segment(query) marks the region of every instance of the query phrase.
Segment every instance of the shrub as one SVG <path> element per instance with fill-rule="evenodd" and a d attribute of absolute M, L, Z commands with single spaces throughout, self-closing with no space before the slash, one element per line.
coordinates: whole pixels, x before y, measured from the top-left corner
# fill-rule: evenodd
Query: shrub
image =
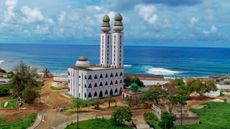
<path fill-rule="evenodd" d="M 111 120 L 112 120 L 113 124 L 118 125 L 124 125 L 126 121 L 127 122 L 130 122 L 132 119 L 132 113 L 128 107 L 122 107 L 118 108 L 113 112 Z"/>

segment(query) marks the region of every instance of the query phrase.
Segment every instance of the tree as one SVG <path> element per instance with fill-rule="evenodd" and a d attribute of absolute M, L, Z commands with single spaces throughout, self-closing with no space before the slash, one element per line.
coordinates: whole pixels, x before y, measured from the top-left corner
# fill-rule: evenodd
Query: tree
<path fill-rule="evenodd" d="M 187 83 L 188 86 L 191 92 L 196 92 L 200 94 L 202 97 L 205 91 L 205 88 L 201 80 L 199 79 L 191 79 L 193 80 L 189 80 Z"/>
<path fill-rule="evenodd" d="M 127 122 L 130 122 L 132 119 L 132 114 L 131 110 L 127 107 L 119 107 L 121 108 L 117 108 L 113 113 L 111 119 L 113 123 L 113 124 L 120 125 L 124 125 L 126 121 Z"/>
<path fill-rule="evenodd" d="M 215 82 L 210 80 L 205 80 L 207 81 L 204 81 L 205 92 L 216 91 L 217 89 Z"/>
<path fill-rule="evenodd" d="M 38 74 L 37 73 L 37 69 L 31 67 L 21 62 L 18 66 L 16 66 L 14 73 L 12 76 L 11 80 L 10 80 L 9 84 L 11 87 L 13 91 L 15 97 L 16 96 L 23 97 L 24 101 L 25 100 L 29 99 L 27 97 L 29 96 L 30 100 L 25 102 L 30 102 L 32 96 L 37 94 L 35 94 L 34 88 L 37 87 L 41 86 L 42 84 L 39 80 L 40 78 Z M 28 93 L 32 93 L 32 95 L 28 95 Z M 26 98 L 24 98 L 25 96 Z"/>
<path fill-rule="evenodd" d="M 28 87 L 24 89 L 22 93 L 22 96 L 26 103 L 32 104 L 38 95 L 38 94 L 35 89 L 31 89 Z"/>
<path fill-rule="evenodd" d="M 175 95 L 169 97 L 169 100 L 172 105 L 180 104 L 181 108 L 180 110 L 181 118 L 181 126 L 182 124 L 182 117 L 183 111 L 182 110 L 184 105 L 186 104 L 187 96 L 179 94 L 175 94 Z"/>
<path fill-rule="evenodd" d="M 192 79 L 194 80 L 189 80 L 187 83 L 188 86 L 191 92 L 196 92 L 200 94 L 202 97 L 204 94 L 204 93 L 212 91 L 216 91 L 217 89 L 216 85 L 213 81 L 209 80 L 202 81 L 199 79 Z"/>
<path fill-rule="evenodd" d="M 174 128 L 174 121 L 176 120 L 176 116 L 167 112 L 165 112 L 162 114 L 161 121 L 159 124 L 159 126 L 163 128 L 164 129 L 170 129 Z"/>
<path fill-rule="evenodd" d="M 129 86 L 133 83 L 136 83 L 138 86 L 143 87 L 144 85 L 144 83 L 138 78 L 125 78 L 124 80 L 125 86 Z"/>
<path fill-rule="evenodd" d="M 167 98 L 168 94 L 168 92 L 164 89 L 163 89 L 160 87 L 153 87 L 155 88 L 150 88 L 146 93 L 145 91 L 144 98 L 142 98 L 146 101 L 153 101 L 157 103 L 158 105 L 159 100 L 162 99 Z"/>

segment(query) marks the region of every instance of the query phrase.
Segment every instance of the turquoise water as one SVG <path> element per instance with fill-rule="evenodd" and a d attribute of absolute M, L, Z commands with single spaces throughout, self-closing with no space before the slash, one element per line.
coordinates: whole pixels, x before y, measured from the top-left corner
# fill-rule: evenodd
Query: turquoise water
<path fill-rule="evenodd" d="M 230 48 L 207 48 L 175 47 L 163 47 L 141 46 L 125 46 L 125 73 L 142 73 L 149 74 L 164 75 L 169 77 L 180 76 L 186 77 L 197 76 L 208 76 L 213 75 L 226 74 L 230 73 Z M 0 44 L 0 66 L 9 70 L 13 68 L 18 62 L 22 61 L 31 65 L 38 67 L 45 67 L 49 68 L 52 72 L 57 73 L 65 73 L 68 66 L 74 65 L 76 60 L 79 56 L 83 55 L 87 56 L 92 64 L 99 64 L 99 46 L 87 45 L 50 45 L 12 44 Z"/>

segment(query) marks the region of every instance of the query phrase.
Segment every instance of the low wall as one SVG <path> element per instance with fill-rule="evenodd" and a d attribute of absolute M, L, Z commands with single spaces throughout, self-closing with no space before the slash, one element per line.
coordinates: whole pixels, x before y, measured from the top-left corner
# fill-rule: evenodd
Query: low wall
<path fill-rule="evenodd" d="M 199 120 L 200 122 L 199 117 L 185 117 L 187 118 L 183 118 L 182 121 L 182 125 L 188 125 L 199 124 Z M 178 119 L 173 123 L 176 125 L 181 125 L 181 119 L 180 118 L 176 118 Z"/>

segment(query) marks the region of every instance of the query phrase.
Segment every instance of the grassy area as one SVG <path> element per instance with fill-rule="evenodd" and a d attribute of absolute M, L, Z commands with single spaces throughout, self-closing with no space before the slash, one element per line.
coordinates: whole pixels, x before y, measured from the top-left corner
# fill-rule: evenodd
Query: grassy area
<path fill-rule="evenodd" d="M 177 127 L 177 129 L 230 129 L 230 104 L 226 103 L 211 102 L 206 104 L 208 105 L 201 109 L 193 109 L 192 111 L 196 113 L 200 116 L 200 124 L 196 125 Z"/>
<path fill-rule="evenodd" d="M 156 129 L 161 129 L 161 127 L 159 127 L 159 121 L 155 115 L 151 112 L 146 112 L 145 114 L 144 112 L 144 117 L 147 122 L 148 122 L 150 126 Z"/>
<path fill-rule="evenodd" d="M 32 125 L 33 122 L 34 124 L 36 117 L 37 114 L 35 113 L 33 113 L 28 116 L 22 119 L 18 119 L 14 122 L 10 123 L 5 123 L 4 121 L 2 124 L 0 120 L 0 129 L 25 129 Z"/>
<path fill-rule="evenodd" d="M 125 126 L 119 126 L 113 125 L 111 121 L 106 119 L 90 119 L 92 120 L 88 120 L 79 122 L 79 128 L 82 129 L 133 129 L 133 127 Z M 72 124 L 67 126 L 65 129 L 75 129 L 77 128 L 77 124 L 75 123 Z"/>
<path fill-rule="evenodd" d="M 8 117 L 0 117 L 0 123 L 5 122 L 7 118 Z"/>
<path fill-rule="evenodd" d="M 7 98 L 5 102 L 0 103 L 0 108 L 18 108 L 19 106 L 16 99 L 12 98 Z M 8 102 L 8 103 L 7 107 L 4 107 L 4 104 L 7 100 Z"/>
<path fill-rule="evenodd" d="M 60 90 L 65 89 L 63 87 L 59 87 L 51 86 L 50 89 L 53 90 Z"/>

